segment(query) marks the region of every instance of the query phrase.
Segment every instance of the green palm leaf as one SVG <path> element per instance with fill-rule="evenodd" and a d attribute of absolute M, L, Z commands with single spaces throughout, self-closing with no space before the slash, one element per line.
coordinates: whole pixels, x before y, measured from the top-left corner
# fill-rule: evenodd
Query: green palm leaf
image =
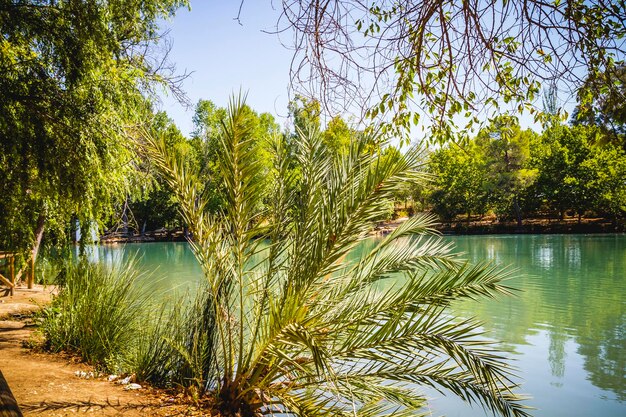
<path fill-rule="evenodd" d="M 454 300 L 510 294 L 512 290 L 501 283 L 511 272 L 489 264 L 473 266 L 461 260 L 434 230 L 434 219 L 427 215 L 416 216 L 379 241 L 358 260 L 350 260 L 350 253 L 367 238 L 375 223 L 380 220 L 399 185 L 426 177 L 422 171 L 423 151 L 415 147 L 403 155 L 372 150 L 378 138 L 366 136 L 354 141 L 346 154 L 336 158 L 327 151 L 318 131 L 299 132 L 294 144 L 277 135 L 265 143 L 254 138 L 247 122 L 243 98 L 233 100 L 220 137 L 218 168 L 225 185 L 227 206 L 222 213 L 208 214 L 196 175 L 174 155 L 169 155 L 160 141 L 145 134 L 144 146 L 175 191 L 183 216 L 193 233 L 191 245 L 207 279 L 205 322 L 213 341 L 210 353 L 201 359 L 213 363 L 203 382 L 207 395 L 213 396 L 213 411 L 224 416 L 274 414 L 305 416 L 416 416 L 428 414 L 427 402 L 420 388 L 426 386 L 449 393 L 503 416 L 527 416 L 528 410 L 516 393 L 515 373 L 493 343 L 485 339 L 479 322 L 451 317 L 447 308 Z M 261 174 L 255 148 L 266 145 L 275 158 L 273 172 Z M 264 188 L 268 183 L 272 193 L 263 201 Z M 185 362 L 197 363 L 185 356 Z"/>

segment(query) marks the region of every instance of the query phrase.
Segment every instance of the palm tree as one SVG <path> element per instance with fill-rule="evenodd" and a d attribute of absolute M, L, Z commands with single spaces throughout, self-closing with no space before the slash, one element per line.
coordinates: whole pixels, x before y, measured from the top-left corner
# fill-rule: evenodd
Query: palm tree
<path fill-rule="evenodd" d="M 469 266 L 451 253 L 451 245 L 444 242 L 433 229 L 433 218 L 426 215 L 413 217 L 378 242 L 358 260 L 350 261 L 346 256 L 367 238 L 373 224 L 385 213 L 394 192 L 403 181 L 424 179 L 422 152 L 416 147 L 395 158 L 372 150 L 373 137 L 354 141 L 344 157 L 329 156 L 318 132 L 299 132 L 292 156 L 282 137 L 271 139 L 274 162 L 272 172 L 260 173 L 255 148 L 260 145 L 251 134 L 241 98 L 232 100 L 222 128 L 218 166 L 225 183 L 227 206 L 220 214 L 207 214 L 195 172 L 166 151 L 160 139 L 146 135 L 144 146 L 175 190 L 182 214 L 194 237 L 190 244 L 207 278 L 203 322 L 210 341 L 204 348 L 202 377 L 198 384 L 216 416 L 257 416 L 271 414 L 302 416 L 410 416 L 428 414 L 427 401 L 419 386 L 427 386 L 453 394 L 503 416 L 528 416 L 521 397 L 513 393 L 512 371 L 492 344 L 480 340 L 481 327 L 475 320 L 453 318 L 446 308 L 454 300 L 510 292 L 500 282 L 506 273 L 491 265 Z M 260 204 L 263 193 L 259 176 L 271 177 L 273 189 L 268 200 Z"/>

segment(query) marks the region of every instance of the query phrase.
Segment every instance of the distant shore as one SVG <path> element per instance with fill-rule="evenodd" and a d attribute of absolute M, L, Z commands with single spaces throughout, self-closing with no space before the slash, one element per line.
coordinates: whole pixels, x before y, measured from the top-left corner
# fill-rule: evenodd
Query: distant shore
<path fill-rule="evenodd" d="M 471 235 L 504 234 L 580 234 L 603 233 L 621 233 L 625 232 L 624 224 L 615 224 L 605 218 L 582 218 L 579 223 L 578 218 L 569 218 L 562 220 L 539 218 L 523 220 L 521 228 L 515 221 L 501 222 L 494 220 L 484 220 L 441 222 L 434 227 L 444 235 Z M 400 224 L 408 219 L 406 217 L 381 223 L 373 231 L 372 235 L 383 235 L 391 232 Z"/>
<path fill-rule="evenodd" d="M 454 222 L 442 223 L 436 228 L 441 232 L 445 234 L 466 235 L 495 234 L 580 234 L 603 233 L 623 233 L 625 229 L 623 224 L 616 224 L 604 218 L 582 218 L 579 223 L 578 218 L 569 218 L 562 220 L 548 219 L 543 218 L 539 219 L 527 219 L 522 221 L 521 227 L 515 222 L 480 221 L 464 222 Z"/>
<path fill-rule="evenodd" d="M 624 224 L 615 224 L 608 219 L 600 218 L 582 218 L 579 223 L 578 218 L 567 218 L 563 220 L 540 218 L 524 219 L 520 228 L 515 221 L 482 220 L 442 222 L 435 227 L 439 232 L 448 235 L 514 234 L 580 234 L 603 233 L 624 233 L 626 229 Z M 163 242 L 176 242 L 187 241 L 184 228 L 179 227 L 172 229 L 163 228 L 153 231 L 149 231 L 142 234 L 124 233 L 117 232 L 104 235 L 100 239 L 100 244 L 113 244 Z M 388 234 L 408 219 L 404 217 L 379 223 L 371 232 L 372 236 Z"/>

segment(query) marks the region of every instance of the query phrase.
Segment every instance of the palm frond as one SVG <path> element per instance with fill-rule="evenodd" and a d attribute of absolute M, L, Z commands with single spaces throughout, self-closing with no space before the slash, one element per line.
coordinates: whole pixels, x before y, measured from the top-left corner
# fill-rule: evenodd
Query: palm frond
<path fill-rule="evenodd" d="M 500 282 L 511 273 L 490 264 L 472 266 L 459 259 L 433 229 L 434 219 L 428 215 L 415 216 L 366 251 L 360 259 L 350 260 L 351 253 L 366 240 L 372 227 L 381 218 L 398 187 L 409 180 L 423 180 L 423 149 L 412 148 L 404 154 L 371 150 L 376 137 L 353 142 L 347 153 L 337 158 L 328 152 L 318 131 L 298 132 L 297 140 L 288 147 L 285 138 L 275 136 L 267 142 L 273 156 L 273 169 L 263 173 L 254 153 L 259 144 L 247 122 L 243 96 L 231 102 L 219 141 L 218 172 L 224 182 L 227 205 L 222 213 L 210 214 L 205 211 L 197 175 L 167 150 L 158 139 L 146 137 L 145 147 L 174 189 L 184 217 L 194 234 L 191 245 L 209 283 L 201 315 L 212 333 L 211 368 L 202 371 L 218 411 L 227 416 L 237 412 L 302 416 L 418 416 L 427 414 L 427 402 L 418 387 L 426 386 L 450 393 L 504 416 L 525 416 L 529 414 L 516 390 L 514 371 L 474 320 L 451 317 L 446 308 L 455 300 L 509 294 L 512 290 Z M 269 180 L 272 192 L 263 203 L 262 193 Z"/>

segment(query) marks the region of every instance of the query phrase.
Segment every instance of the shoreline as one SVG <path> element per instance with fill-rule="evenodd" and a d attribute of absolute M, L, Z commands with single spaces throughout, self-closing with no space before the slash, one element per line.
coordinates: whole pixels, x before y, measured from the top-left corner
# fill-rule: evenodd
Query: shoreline
<path fill-rule="evenodd" d="M 442 222 L 436 224 L 434 228 L 443 235 L 500 235 L 504 234 L 519 235 L 537 234 L 541 235 L 558 234 L 620 234 L 625 232 L 624 225 L 616 225 L 603 218 L 583 219 L 579 223 L 577 217 L 563 220 L 555 220 L 536 218 L 523 220 L 521 228 L 516 222 L 476 221 L 469 222 L 464 221 Z M 409 218 L 404 217 L 395 220 L 383 222 L 377 225 L 372 232 L 371 236 L 379 236 L 388 234 Z"/>
<path fill-rule="evenodd" d="M 464 220 L 460 221 L 442 222 L 437 223 L 435 229 L 444 235 L 470 235 L 533 234 L 618 234 L 626 232 L 625 224 L 615 224 L 605 218 L 584 218 L 579 222 L 577 218 L 569 218 L 562 220 L 539 218 L 531 218 L 522 220 L 522 227 L 518 226 L 515 221 L 501 222 L 490 220 L 481 220 L 468 222 Z M 187 240 L 182 228 L 177 228 L 169 230 L 163 228 L 156 231 L 150 231 L 143 234 L 129 235 L 124 235 L 117 233 L 101 236 L 97 244 L 108 245 L 135 243 L 142 243 L 183 242 Z M 404 217 L 379 223 L 374 228 L 370 233 L 371 236 L 379 236 L 388 234 L 409 218 Z"/>
<path fill-rule="evenodd" d="M 452 235 L 484 235 L 517 234 L 521 235 L 532 234 L 617 234 L 624 233 L 625 230 L 623 225 L 613 223 L 604 219 L 584 219 L 580 222 L 576 218 L 561 220 L 539 219 L 533 219 L 523 220 L 521 228 L 516 222 L 495 222 L 491 221 L 463 222 L 455 222 L 441 223 L 435 228 L 443 234 Z"/>

